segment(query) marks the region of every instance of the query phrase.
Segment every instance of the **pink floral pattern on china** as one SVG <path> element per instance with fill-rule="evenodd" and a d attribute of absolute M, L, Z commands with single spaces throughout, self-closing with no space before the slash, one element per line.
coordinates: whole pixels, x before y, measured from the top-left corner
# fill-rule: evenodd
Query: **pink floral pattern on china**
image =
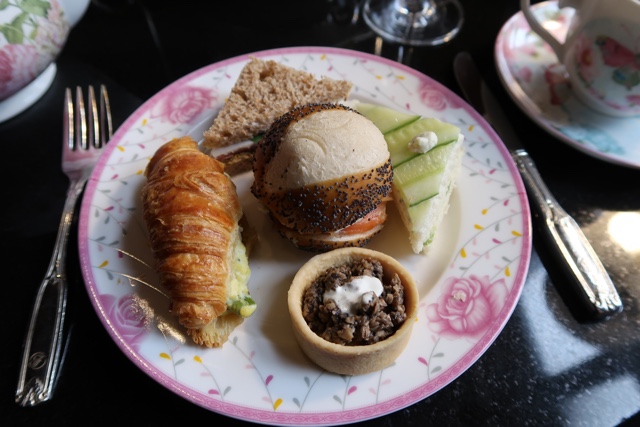
<path fill-rule="evenodd" d="M 162 120 L 166 120 L 172 124 L 178 124 L 191 123 L 198 118 L 205 111 L 212 108 L 218 99 L 217 93 L 211 89 L 185 85 L 167 90 L 167 95 L 154 106 L 150 115 L 150 119 L 158 118 Z"/>
<path fill-rule="evenodd" d="M 127 295 L 117 298 L 109 294 L 103 294 L 99 296 L 101 305 L 105 308 L 105 313 L 113 322 L 114 327 L 122 338 L 132 348 L 137 349 L 145 334 L 148 330 L 148 326 L 146 322 L 148 318 L 148 310 L 143 303 L 138 300 L 132 295 Z"/>
<path fill-rule="evenodd" d="M 9 2 L 4 6 L 2 17 L 7 19 L 0 23 L 0 100 L 3 100 L 28 84 L 43 71 L 56 57 L 64 45 L 69 29 L 69 23 L 65 20 L 58 0 L 52 0 L 27 3 Z"/>
<path fill-rule="evenodd" d="M 442 86 L 433 84 L 429 82 L 423 82 L 419 89 L 420 99 L 425 106 L 436 111 L 443 111 L 449 108 L 461 108 L 461 103 L 455 98 L 450 96 L 450 92 L 447 90 L 443 90 Z"/>
<path fill-rule="evenodd" d="M 573 61 L 569 66 L 575 66 L 580 82 L 574 82 L 577 89 L 585 91 L 593 98 L 598 100 L 610 108 L 616 110 L 634 112 L 640 115 L 640 31 L 636 30 L 634 25 L 617 25 L 615 33 L 607 32 L 615 24 L 605 21 L 595 21 L 590 25 L 578 36 L 572 49 Z M 628 46 L 616 38 L 616 34 L 624 33 L 626 34 L 635 32 L 636 43 L 632 46 Z"/>
<path fill-rule="evenodd" d="M 429 322 L 429 328 L 441 336 L 450 336 L 454 337 L 467 336 L 477 336 L 486 331 L 499 315 L 501 309 L 504 305 L 509 292 L 503 278 L 491 283 L 488 276 L 480 277 L 472 275 L 468 278 L 451 277 L 445 280 L 442 293 L 436 303 L 427 306 L 427 315 Z"/>
<path fill-rule="evenodd" d="M 640 148 L 635 137 L 640 131 L 640 116 L 619 118 L 606 115 L 586 106 L 573 92 L 565 67 L 559 63 L 553 49 L 531 30 L 522 13 L 518 12 L 505 23 L 496 40 L 495 51 L 496 65 L 503 84 L 518 106 L 533 120 L 554 137 L 591 156 L 616 164 L 640 169 Z M 545 28 L 551 28 L 554 36 L 561 41 L 565 40 L 569 24 L 575 11 L 571 8 L 559 9 L 557 1 L 545 1 L 532 6 L 532 11 L 539 21 L 545 24 Z M 594 55 L 600 55 L 588 41 L 575 44 L 580 56 L 582 71 L 586 78 L 590 78 Z M 629 100 L 632 104 L 639 101 L 629 94 Z M 620 89 L 625 90 L 622 85 L 616 84 Z"/>
<path fill-rule="evenodd" d="M 446 120 L 460 126 L 466 136 L 463 168 L 442 233 L 449 237 L 435 240 L 429 256 L 412 254 L 399 219 L 390 217 L 384 230 L 368 246 L 388 253 L 404 263 L 419 282 L 422 312 L 406 351 L 388 368 L 368 375 L 348 377 L 326 373 L 306 359 L 291 336 L 285 297 L 289 280 L 310 255 L 297 250 L 278 236 L 250 194 L 251 173 L 233 177 L 245 214 L 261 239 L 249 256 L 252 274 L 249 286 L 259 308 L 235 331 L 220 350 L 194 346 L 168 310 L 168 297 L 159 289 L 140 211 L 140 192 L 147 162 L 158 147 L 173 137 L 188 134 L 199 140 L 228 95 L 248 55 L 213 64 L 180 79 L 146 102 L 117 131 L 90 178 L 80 212 L 79 245 L 84 277 L 94 305 L 108 333 L 133 362 L 162 385 L 204 408 L 253 422 L 282 425 L 330 425 L 364 420 L 398 410 L 438 391 L 469 367 L 491 344 L 510 317 L 519 297 L 528 267 L 531 245 L 529 210 L 523 185 L 506 149 L 483 119 L 449 90 L 419 72 L 385 59 L 359 52 L 330 48 L 306 47 L 257 52 L 253 56 L 270 59 L 319 75 L 352 80 L 355 84 L 351 97 Z"/>

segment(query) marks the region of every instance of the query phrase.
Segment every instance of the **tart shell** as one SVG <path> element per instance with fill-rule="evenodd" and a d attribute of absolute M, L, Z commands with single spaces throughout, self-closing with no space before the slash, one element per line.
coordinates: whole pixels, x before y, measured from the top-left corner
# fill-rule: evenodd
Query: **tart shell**
<path fill-rule="evenodd" d="M 358 375 L 377 371 L 391 365 L 402 352 L 406 346 L 417 318 L 419 295 L 415 281 L 410 274 L 397 260 L 383 253 L 369 249 L 356 247 L 338 249 L 312 257 L 296 274 L 288 292 L 288 307 L 295 337 L 304 354 L 317 365 L 328 371 L 345 375 Z M 390 280 L 393 274 L 397 273 L 404 288 L 404 301 L 407 318 L 394 334 L 386 339 L 374 344 L 358 346 L 344 346 L 326 341 L 311 330 L 302 314 L 302 303 L 305 290 L 328 268 L 352 263 L 363 258 L 374 258 L 382 264 L 384 271 L 384 281 Z"/>

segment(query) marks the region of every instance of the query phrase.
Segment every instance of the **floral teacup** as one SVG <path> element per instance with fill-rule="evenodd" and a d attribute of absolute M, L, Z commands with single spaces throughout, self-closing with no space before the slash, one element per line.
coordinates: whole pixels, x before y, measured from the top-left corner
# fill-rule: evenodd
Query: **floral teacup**
<path fill-rule="evenodd" d="M 40 98 L 49 87 L 56 73 L 55 60 L 62 49 L 72 26 L 76 24 L 87 9 L 90 0 L 6 0 L 0 2 L 0 122 L 17 115 Z"/>
<path fill-rule="evenodd" d="M 576 96 L 592 109 L 614 116 L 625 117 L 640 115 L 640 2 L 636 0 L 560 0 L 558 4 L 560 8 L 570 7 L 576 10 L 570 23 L 565 41 L 560 41 L 551 34 L 553 29 L 543 27 L 536 19 L 530 8 L 530 0 L 521 0 L 521 9 L 532 30 L 547 42 L 554 51 L 560 63 L 564 65 L 572 90 Z"/>

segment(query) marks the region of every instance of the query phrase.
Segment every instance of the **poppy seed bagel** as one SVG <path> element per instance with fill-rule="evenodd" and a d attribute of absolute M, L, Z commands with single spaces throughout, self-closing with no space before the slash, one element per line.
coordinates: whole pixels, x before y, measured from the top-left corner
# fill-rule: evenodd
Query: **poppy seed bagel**
<path fill-rule="evenodd" d="M 383 135 L 372 122 L 354 110 L 339 104 L 309 104 L 294 109 L 277 119 L 259 142 L 253 163 L 254 181 L 251 191 L 285 232 L 281 233 L 296 243 L 295 235 L 305 235 L 307 241 L 317 234 L 322 234 L 323 248 L 327 248 L 327 235 L 345 229 L 379 209 L 384 210 L 386 201 L 390 193 L 393 176 L 388 148 Z M 351 239 L 342 232 L 336 244 L 340 246 L 362 246 L 370 237 L 368 229 L 379 231 L 381 227 L 375 227 L 370 227 L 358 231 L 358 239 Z M 387 213 L 383 212 L 367 221 L 384 222 Z M 305 245 L 305 249 L 322 251 L 327 249 L 315 248 L 311 245 Z"/>

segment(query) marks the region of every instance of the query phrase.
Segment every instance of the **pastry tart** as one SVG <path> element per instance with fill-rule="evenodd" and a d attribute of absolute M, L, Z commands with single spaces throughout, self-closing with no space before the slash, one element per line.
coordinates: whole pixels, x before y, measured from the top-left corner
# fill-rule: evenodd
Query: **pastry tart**
<path fill-rule="evenodd" d="M 304 354 L 317 365 L 328 371 L 345 375 L 357 375 L 376 371 L 391 365 L 405 348 L 408 342 L 417 317 L 419 294 L 414 280 L 410 274 L 397 260 L 383 253 L 369 249 L 353 247 L 338 249 L 314 256 L 296 273 L 288 293 L 288 305 L 295 337 Z M 341 297 L 338 288 L 354 289 L 353 284 L 365 276 L 365 284 L 378 281 L 370 275 L 377 276 L 385 289 L 377 296 L 365 286 L 357 289 L 355 298 Z M 375 330 L 380 321 L 370 321 L 374 317 L 379 316 L 383 312 L 388 327 Z M 322 321 L 329 318 L 331 325 L 321 325 Z M 356 303 L 349 306 L 349 300 Z"/>

